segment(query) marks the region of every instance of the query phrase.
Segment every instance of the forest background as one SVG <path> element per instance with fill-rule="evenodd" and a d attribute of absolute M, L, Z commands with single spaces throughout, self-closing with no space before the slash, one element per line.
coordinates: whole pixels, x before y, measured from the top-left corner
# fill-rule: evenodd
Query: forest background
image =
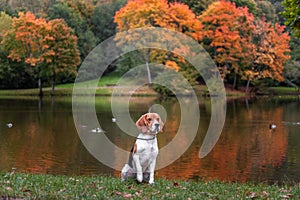
<path fill-rule="evenodd" d="M 121 31 L 146 26 L 163 27 L 185 33 L 197 41 L 203 46 L 213 59 L 218 67 L 225 84 L 234 88 L 245 87 L 247 92 L 250 85 L 254 88 L 263 88 L 267 86 L 289 86 L 298 87 L 300 83 L 300 36 L 299 32 L 300 24 L 300 6 L 298 0 L 264 0 L 238 0 L 226 1 L 204 0 L 155 0 L 104 0 L 100 1 L 94 0 L 0 0 L 0 89 L 22 89 L 39 87 L 52 85 L 53 89 L 55 84 L 71 83 L 75 80 L 78 68 L 89 52 L 101 42 Z M 141 52 L 133 52 L 112 63 L 106 71 L 106 75 L 112 72 L 121 75 L 139 64 L 156 60 L 170 68 L 181 73 L 193 84 L 203 84 L 201 77 L 191 66 L 180 57 L 161 51 L 150 51 L 146 56 L 140 56 Z"/>

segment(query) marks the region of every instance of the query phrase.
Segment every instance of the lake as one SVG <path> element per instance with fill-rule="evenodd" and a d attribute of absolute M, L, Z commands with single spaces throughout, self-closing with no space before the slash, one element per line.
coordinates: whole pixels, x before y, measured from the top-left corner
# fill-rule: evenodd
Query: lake
<path fill-rule="evenodd" d="M 198 100 L 201 115 L 197 134 L 192 143 L 183 154 L 176 161 L 165 167 L 156 171 L 155 176 L 171 179 L 202 179 L 207 180 L 216 178 L 225 181 L 279 183 L 287 181 L 300 181 L 300 104 L 299 97 L 262 97 L 253 99 L 228 99 L 225 125 L 218 141 L 210 153 L 202 159 L 199 158 L 199 151 L 210 122 L 211 110 L 211 104 L 209 99 L 202 98 Z M 65 175 L 97 175 L 106 174 L 118 176 L 120 172 L 104 165 L 93 156 L 89 152 L 80 139 L 74 124 L 71 98 L 56 98 L 55 101 L 45 98 L 41 101 L 33 98 L 20 99 L 16 98 L 0 99 L 0 171 L 10 171 L 14 169 L 19 172 Z M 131 100 L 129 109 L 132 120 L 136 120 L 153 105 L 159 105 L 164 108 L 166 116 L 164 131 L 158 135 L 159 148 L 162 148 L 170 143 L 175 136 L 181 121 L 180 117 L 181 113 L 180 106 L 175 98 L 161 100 L 153 98 L 139 97 Z M 94 127 L 81 126 L 86 129 L 86 133 L 91 135 L 104 134 L 109 140 L 120 148 L 129 151 L 134 141 L 134 137 L 125 134 L 112 119 L 114 118 L 111 109 L 111 102 L 109 97 L 96 97 L 95 110 L 102 129 L 106 132 L 96 133 L 91 132 Z M 113 152 L 104 152 L 117 160 L 118 155 Z M 273 130 L 269 129 L 269 123 L 274 123 L 277 127 Z M 12 123 L 12 127 L 8 127 L 7 123 Z M 181 145 L 173 149 L 176 152 Z M 97 148 L 96 144 L 93 148 Z"/>

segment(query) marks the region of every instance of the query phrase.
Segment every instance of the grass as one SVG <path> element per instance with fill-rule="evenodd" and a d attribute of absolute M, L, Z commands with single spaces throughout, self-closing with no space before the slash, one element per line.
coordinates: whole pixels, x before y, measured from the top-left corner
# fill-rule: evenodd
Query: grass
<path fill-rule="evenodd" d="M 120 78 L 118 74 L 114 73 L 111 73 L 101 78 L 99 82 L 98 83 L 98 88 L 96 92 L 96 95 L 104 95 L 102 96 L 110 95 L 112 91 L 112 88 L 108 87 L 114 85 L 118 82 L 119 78 Z M 6 90 L 0 90 L 0 96 L 37 96 L 38 94 L 38 89 L 36 88 L 34 89 L 26 89 Z M 63 84 L 55 86 L 55 96 L 72 96 L 73 88 L 74 84 L 73 83 L 69 83 L 67 84 Z M 45 96 L 50 96 L 51 94 L 51 88 L 49 87 L 45 87 L 47 88 L 43 88 L 44 97 Z M 86 82 L 82 83 L 78 83 L 79 86 L 85 84 L 92 84 L 96 82 L 98 80 L 93 80 Z"/>
<path fill-rule="evenodd" d="M 112 86 L 116 86 L 121 76 L 117 73 L 113 72 L 106 75 L 101 78 L 98 83 L 95 82 L 98 80 L 93 80 L 82 83 L 75 83 L 79 86 L 81 85 L 92 84 L 97 84 L 97 87 L 96 95 L 101 96 L 107 96 L 111 95 L 114 90 Z M 289 87 L 270 87 L 263 92 L 263 94 L 282 95 L 299 95 L 300 93 L 297 89 Z M 0 90 L 0 96 L 37 96 L 38 92 L 38 89 L 20 89 L 16 90 Z M 72 96 L 73 89 L 74 83 L 69 83 L 67 84 L 63 84 L 55 86 L 55 96 Z M 155 96 L 158 94 L 154 90 L 144 85 L 135 92 L 135 96 Z M 194 85 L 194 90 L 199 96 L 208 95 L 207 87 L 202 85 Z M 233 90 L 229 88 L 226 88 L 226 96 L 245 96 L 245 93 L 243 91 Z M 44 96 L 51 96 L 51 87 L 46 87 L 48 88 L 43 88 Z M 128 95 L 128 91 L 124 89 L 124 95 Z M 118 90 L 118 91 L 122 93 L 122 90 Z"/>
<path fill-rule="evenodd" d="M 300 93 L 299 88 L 289 87 L 270 87 L 269 90 L 270 93 L 276 95 L 299 95 Z"/>
<path fill-rule="evenodd" d="M 128 199 L 204 199 L 291 199 L 300 199 L 300 188 L 298 184 L 281 186 L 275 185 L 254 184 L 248 183 L 244 184 L 234 183 L 227 183 L 219 181 L 177 181 L 173 180 L 157 179 L 154 185 L 149 185 L 145 183 L 139 184 L 132 180 L 121 182 L 119 178 L 105 176 L 75 177 L 47 175 L 38 175 L 15 173 L 0 173 L 0 198 L 12 198 L 17 199 L 21 198 L 30 199 Z"/>
<path fill-rule="evenodd" d="M 97 86 L 99 87 L 103 87 L 112 86 L 116 85 L 120 78 L 120 75 L 117 73 L 113 73 L 115 72 L 108 74 L 100 78 L 100 79 Z M 70 83 L 66 84 L 62 84 L 57 86 L 56 88 L 61 89 L 73 89 L 74 84 L 73 83 Z M 84 82 L 84 84 L 88 83 L 93 84 L 95 84 L 97 80 L 90 80 L 92 81 Z M 79 84 L 80 86 L 80 83 L 76 83 Z"/>

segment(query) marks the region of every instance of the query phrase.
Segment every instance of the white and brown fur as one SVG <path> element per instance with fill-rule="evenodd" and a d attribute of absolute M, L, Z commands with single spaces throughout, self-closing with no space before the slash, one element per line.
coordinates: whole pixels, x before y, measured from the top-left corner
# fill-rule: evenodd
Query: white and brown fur
<path fill-rule="evenodd" d="M 121 178 L 123 181 L 130 177 L 136 177 L 138 182 L 146 181 L 150 184 L 154 184 L 154 173 L 156 162 L 156 158 L 158 154 L 158 148 L 156 135 L 161 132 L 164 125 L 160 117 L 157 113 L 147 113 L 142 116 L 137 120 L 136 125 L 141 132 L 138 136 L 131 150 L 128 162 L 124 166 L 121 172 Z"/>

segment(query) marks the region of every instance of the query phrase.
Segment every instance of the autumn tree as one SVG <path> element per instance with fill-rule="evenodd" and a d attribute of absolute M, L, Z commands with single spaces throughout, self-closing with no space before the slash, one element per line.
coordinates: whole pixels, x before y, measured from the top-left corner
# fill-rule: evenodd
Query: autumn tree
<path fill-rule="evenodd" d="M 47 72 L 50 68 L 54 75 L 57 70 L 68 70 L 70 67 L 75 68 L 78 63 L 78 52 L 76 49 L 77 42 L 76 37 L 71 35 L 71 30 L 60 20 L 47 22 L 44 18 L 37 18 L 32 13 L 28 12 L 25 14 L 20 12 L 18 19 L 16 16 L 12 21 L 12 28 L 5 33 L 1 44 L 9 53 L 7 58 L 20 63 L 25 63 L 29 66 L 29 70 L 33 71 L 36 75 L 38 82 L 39 92 L 39 96 L 43 96 L 42 85 L 42 72 Z M 69 65 L 68 69 L 65 65 Z"/>
<path fill-rule="evenodd" d="M 254 36 L 254 41 L 256 45 L 255 52 L 255 56 L 252 64 L 248 68 L 244 70 L 243 75 L 243 79 L 247 80 L 247 85 L 246 92 L 248 91 L 249 85 L 251 80 L 255 80 L 259 79 L 270 78 L 279 81 L 284 81 L 283 74 L 284 65 L 290 58 L 289 54 L 290 50 L 289 44 L 290 38 L 288 34 L 289 33 L 285 33 L 285 27 L 275 23 L 274 27 L 271 23 L 262 20 L 260 21 L 256 21 L 256 26 Z"/>
<path fill-rule="evenodd" d="M 51 94 L 54 95 L 54 92 L 56 77 L 58 73 L 63 73 L 67 71 L 68 74 L 76 74 L 77 67 L 80 63 L 80 59 L 79 52 L 77 48 L 77 37 L 71 33 L 73 32 L 62 19 L 56 19 L 48 22 L 49 26 L 51 26 L 51 30 L 49 34 L 51 38 L 48 42 L 48 51 L 44 57 L 45 60 L 48 65 L 47 69 L 51 71 L 52 81 L 52 90 Z"/>
<path fill-rule="evenodd" d="M 48 46 L 46 41 L 50 39 L 48 36 L 50 28 L 47 24 L 46 20 L 41 18 L 37 18 L 31 13 L 27 12 L 26 14 L 20 12 L 18 18 L 13 18 L 12 29 L 7 32 L 4 38 L 3 42 L 5 46 L 9 49 L 9 58 L 14 61 L 20 62 L 24 62 L 30 65 L 33 69 L 37 71 L 37 75 L 39 91 L 39 95 L 41 96 L 43 95 L 42 88 L 41 73 L 42 69 L 42 65 L 44 61 L 43 56 L 47 52 Z M 15 46 L 10 46 L 10 42 L 15 39 L 16 41 Z"/>
<path fill-rule="evenodd" d="M 237 75 L 243 71 L 243 67 L 250 65 L 251 61 L 253 60 L 254 54 L 253 50 L 255 45 L 252 42 L 252 33 L 254 30 L 254 18 L 252 14 L 248 12 L 248 8 L 236 7 L 234 3 L 223 1 L 212 3 L 207 9 L 199 18 L 203 25 L 203 36 L 204 34 L 203 43 L 205 47 L 215 62 L 219 69 L 222 77 L 225 79 L 228 74 L 233 73 L 234 75 L 234 88 L 236 84 Z"/>
<path fill-rule="evenodd" d="M 190 10 L 188 6 L 184 4 L 176 2 L 174 3 L 168 3 L 167 0 L 134 0 L 128 2 L 121 10 L 116 13 L 115 17 L 115 21 L 117 24 L 117 28 L 119 32 L 124 31 L 136 28 L 145 27 L 162 27 L 176 31 L 183 32 L 197 40 L 201 39 L 201 35 L 200 31 L 202 27 L 201 23 L 197 19 L 194 13 Z M 140 52 L 146 64 L 148 75 L 148 80 L 150 85 L 152 81 L 150 70 L 149 67 L 149 62 L 153 61 L 153 59 L 164 59 L 167 53 L 159 50 L 147 49 Z M 169 60 L 161 61 L 166 63 L 169 67 L 179 71 L 179 68 L 176 62 Z M 123 37 L 122 38 L 118 37 L 119 43 L 129 42 L 137 38 Z M 176 39 L 174 37 L 174 42 Z"/>

